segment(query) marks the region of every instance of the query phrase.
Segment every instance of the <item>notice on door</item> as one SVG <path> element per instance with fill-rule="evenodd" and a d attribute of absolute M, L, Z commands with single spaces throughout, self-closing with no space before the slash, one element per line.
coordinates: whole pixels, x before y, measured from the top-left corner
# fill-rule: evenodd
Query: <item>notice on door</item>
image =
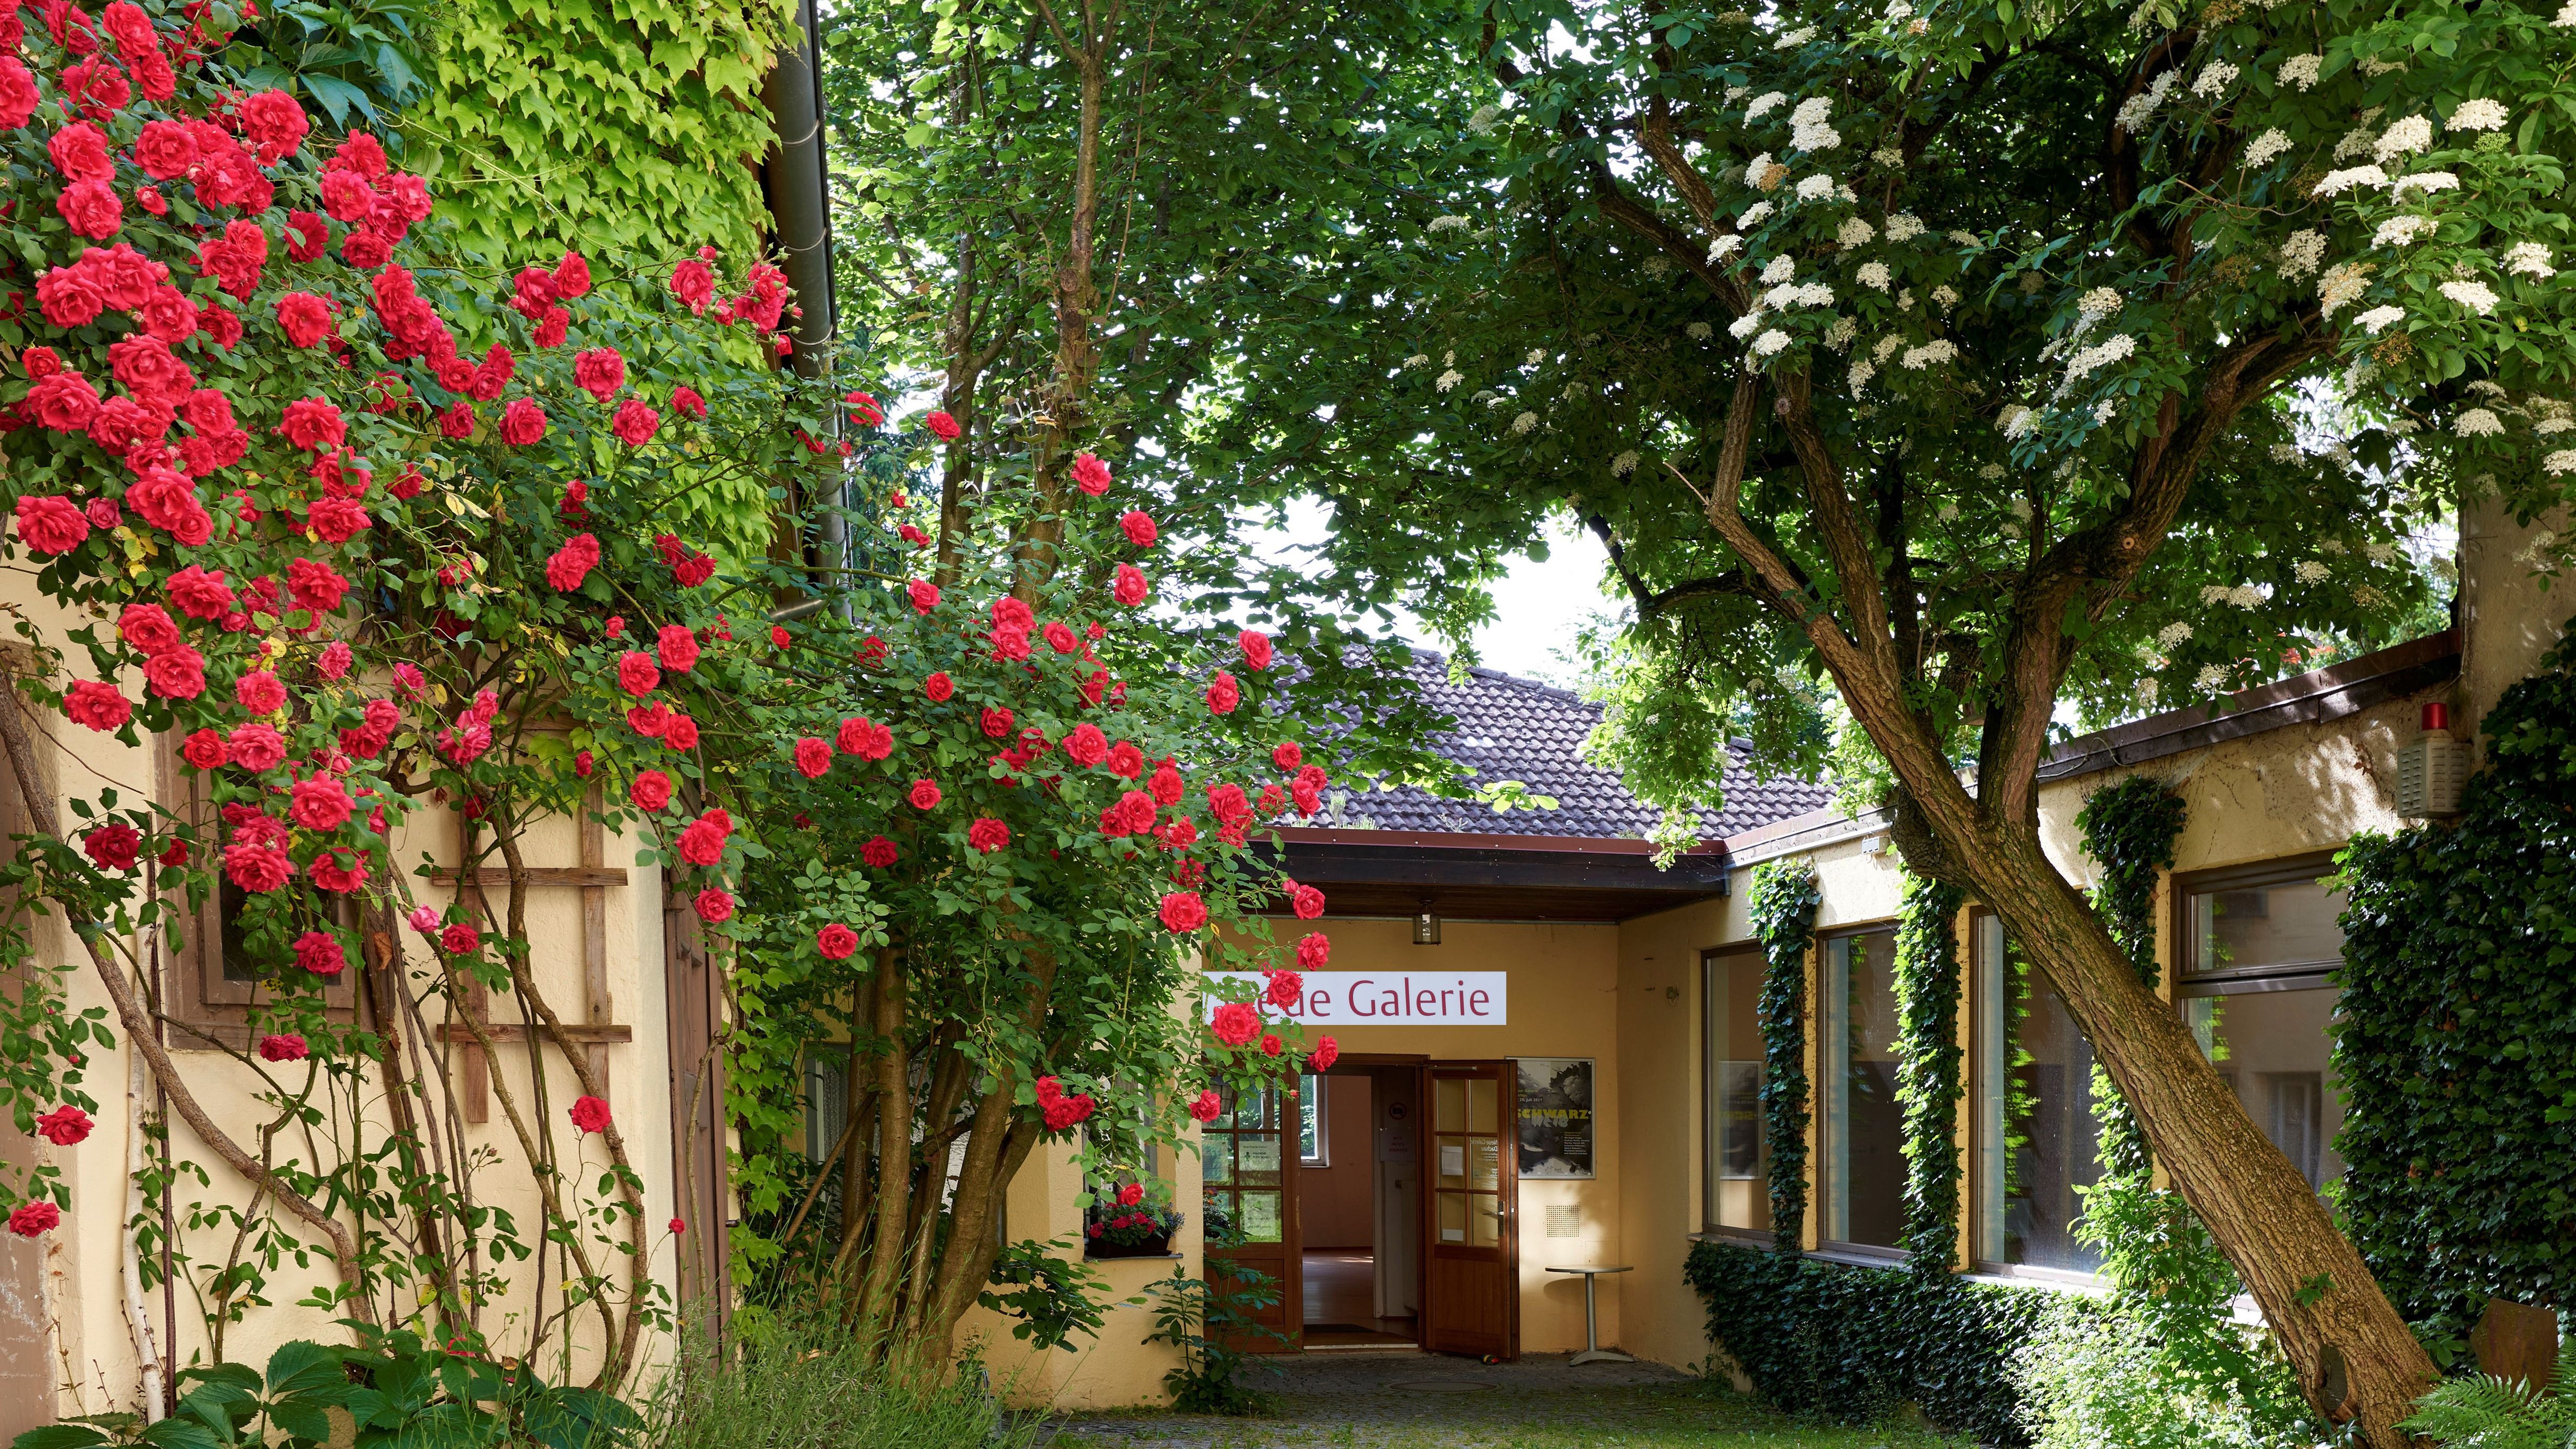
<path fill-rule="evenodd" d="M 1500 1026 L 1507 1024 L 1507 974 L 1502 972 L 1402 973 L 1364 972 L 1309 972 L 1302 975 L 1302 990 L 1297 1003 L 1281 1010 L 1285 1016 L 1308 1025 L 1467 1025 Z M 1210 974 L 1205 1009 L 1210 1018 L 1224 999 L 1217 993 L 1216 982 L 1235 982 L 1238 994 L 1260 995 L 1266 984 L 1258 977 Z"/>

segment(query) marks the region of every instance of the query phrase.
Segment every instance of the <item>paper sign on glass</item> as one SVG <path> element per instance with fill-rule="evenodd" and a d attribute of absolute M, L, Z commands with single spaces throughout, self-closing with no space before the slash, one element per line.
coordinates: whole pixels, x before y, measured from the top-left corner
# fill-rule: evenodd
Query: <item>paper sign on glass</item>
<path fill-rule="evenodd" d="M 1441 1143 L 1439 1165 L 1440 1175 L 1445 1178 L 1463 1178 L 1466 1173 L 1464 1143 Z"/>
<path fill-rule="evenodd" d="M 1280 1144 L 1276 1137 L 1245 1137 L 1238 1140 L 1238 1167 L 1243 1174 L 1277 1173 L 1280 1166 Z"/>

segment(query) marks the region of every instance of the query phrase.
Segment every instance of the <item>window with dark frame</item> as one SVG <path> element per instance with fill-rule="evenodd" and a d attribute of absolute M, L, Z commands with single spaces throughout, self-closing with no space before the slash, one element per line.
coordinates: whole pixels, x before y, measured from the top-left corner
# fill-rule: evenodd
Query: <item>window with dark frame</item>
<path fill-rule="evenodd" d="M 1824 941 L 1817 1019 L 1819 1023 L 1822 1160 L 1819 1166 L 1820 1238 L 1830 1245 L 1881 1252 L 1900 1252 L 1904 1241 L 1906 1168 L 1902 1111 L 1896 1096 L 1899 1017 L 1894 986 L 1894 927 L 1879 925 L 1832 935 Z"/>
<path fill-rule="evenodd" d="M 167 936 L 164 1013 L 174 1021 L 166 1036 L 174 1050 L 244 1049 L 251 1043 L 250 1008 L 265 997 L 264 974 L 247 967 L 254 951 L 280 963 L 292 958 L 284 943 L 302 930 L 328 923 L 346 928 L 351 922 L 351 902 L 315 890 L 299 876 L 284 887 L 300 924 L 274 941 L 252 940 L 242 912 L 248 895 L 220 874 L 217 887 L 195 904 L 176 894 L 169 902 L 177 915 Z M 203 849 L 217 849 L 216 815 L 206 774 L 180 767 L 176 737 L 164 734 L 158 752 L 159 797 L 195 829 Z M 361 961 L 352 960 L 348 970 L 324 984 L 324 1004 L 335 1022 L 355 1021 Z"/>
<path fill-rule="evenodd" d="M 2092 1053 L 2045 974 L 2009 951 L 2001 920 L 1982 908 L 1972 918 L 1970 956 L 1972 1146 L 1970 1192 L 1973 1258 L 1988 1271 L 2038 1270 L 2089 1275 L 2099 1266 L 2099 1252 L 2074 1238 L 2073 1225 L 2083 1209 L 2082 1189 L 2099 1179 L 2098 1128 L 2091 1110 Z"/>
<path fill-rule="evenodd" d="M 1763 1234 L 1769 1229 L 1768 1156 L 1761 1097 L 1765 1065 L 1759 1011 L 1766 960 L 1757 944 L 1706 951 L 1702 958 L 1703 990 L 1702 1058 L 1704 1143 L 1703 1229 L 1716 1234 Z"/>
<path fill-rule="evenodd" d="M 2325 882 L 2334 869 L 2330 853 L 2319 852 L 2248 866 L 2178 875 L 2173 881 L 2173 938 L 2176 943 L 2176 1009 L 2259 1128 L 2320 1189 L 2344 1171 L 2331 1145 L 2342 1121 L 2342 1102 L 2332 1073 L 2330 1031 L 2338 997 L 2328 973 L 2341 963 L 2343 895 Z"/>

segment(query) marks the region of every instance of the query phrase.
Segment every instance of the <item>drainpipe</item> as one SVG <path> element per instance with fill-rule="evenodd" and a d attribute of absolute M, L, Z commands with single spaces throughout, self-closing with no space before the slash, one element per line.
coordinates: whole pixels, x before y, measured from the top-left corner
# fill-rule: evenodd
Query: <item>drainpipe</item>
<path fill-rule="evenodd" d="M 790 319 L 789 331 L 794 343 L 792 365 L 801 376 L 818 376 L 823 366 L 822 346 L 833 336 L 836 324 L 828 194 L 828 173 L 819 78 L 819 41 L 815 0 L 797 0 L 795 33 L 776 55 L 762 89 L 778 138 L 764 165 L 764 185 L 772 220 L 773 244 L 802 315 Z M 845 565 L 844 522 L 836 513 L 821 521 L 821 554 L 832 567 Z"/>

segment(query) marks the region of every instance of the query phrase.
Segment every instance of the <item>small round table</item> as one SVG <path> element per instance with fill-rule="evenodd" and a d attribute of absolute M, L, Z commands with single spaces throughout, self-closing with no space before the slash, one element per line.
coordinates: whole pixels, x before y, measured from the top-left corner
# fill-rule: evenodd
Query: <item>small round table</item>
<path fill-rule="evenodd" d="M 1631 1266 L 1552 1266 L 1544 1270 L 1553 1273 L 1579 1274 L 1583 1276 L 1586 1312 L 1587 1349 L 1571 1358 L 1569 1366 L 1600 1362 L 1628 1363 L 1637 1361 L 1632 1356 L 1613 1350 L 1605 1350 L 1598 1345 L 1595 1287 L 1598 1275 L 1633 1271 Z"/>

